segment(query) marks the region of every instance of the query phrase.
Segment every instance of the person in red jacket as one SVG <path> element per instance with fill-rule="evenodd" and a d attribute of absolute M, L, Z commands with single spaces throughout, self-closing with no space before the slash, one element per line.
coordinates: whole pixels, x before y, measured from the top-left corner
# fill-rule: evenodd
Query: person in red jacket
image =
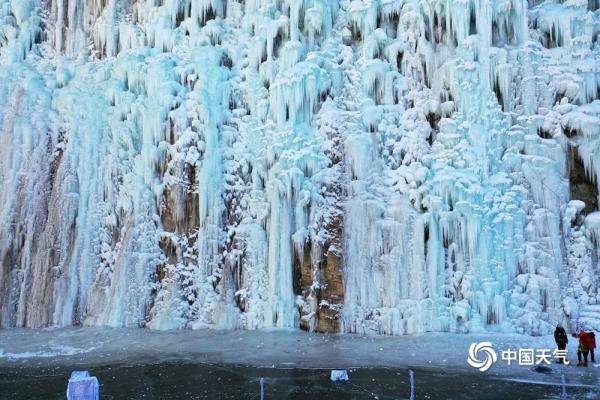
<path fill-rule="evenodd" d="M 589 342 L 589 349 L 592 363 L 595 363 L 595 359 L 594 350 L 596 348 L 595 333 L 591 330 L 587 332 L 587 334 Z"/>
<path fill-rule="evenodd" d="M 578 336 L 579 340 L 579 344 L 577 352 L 578 362 L 577 366 L 587 367 L 587 362 L 590 346 L 590 341 L 589 336 L 582 328 Z M 582 360 L 583 357 L 583 362 Z"/>

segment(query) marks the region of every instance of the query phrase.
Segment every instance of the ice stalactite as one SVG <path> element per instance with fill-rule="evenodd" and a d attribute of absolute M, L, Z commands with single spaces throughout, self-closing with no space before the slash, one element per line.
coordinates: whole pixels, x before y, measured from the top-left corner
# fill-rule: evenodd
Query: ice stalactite
<path fill-rule="evenodd" d="M 146 326 L 152 329 L 240 328 L 247 329 L 287 328 L 400 335 L 427 331 L 547 333 L 556 322 L 600 325 L 598 197 L 600 92 L 598 36 L 600 16 L 597 3 L 584 1 L 466 0 L 304 0 L 300 1 L 156 0 L 0 0 L 0 242 L 0 327 L 85 325 Z"/>

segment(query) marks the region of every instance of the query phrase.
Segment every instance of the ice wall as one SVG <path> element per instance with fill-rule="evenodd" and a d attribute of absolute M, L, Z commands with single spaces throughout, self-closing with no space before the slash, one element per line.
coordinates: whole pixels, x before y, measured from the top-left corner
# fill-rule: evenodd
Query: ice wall
<path fill-rule="evenodd" d="M 81 325 L 147 326 L 153 329 L 208 328 L 286 328 L 400 335 L 427 331 L 548 333 L 557 322 L 600 327 L 600 224 L 597 183 L 600 170 L 600 7 L 597 1 L 452 0 L 0 0 L 0 327 Z"/>

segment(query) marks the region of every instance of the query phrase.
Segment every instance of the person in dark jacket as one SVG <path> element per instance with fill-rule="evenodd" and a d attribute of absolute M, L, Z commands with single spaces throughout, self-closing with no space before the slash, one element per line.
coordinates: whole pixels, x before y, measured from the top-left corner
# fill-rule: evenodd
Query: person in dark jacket
<path fill-rule="evenodd" d="M 591 330 L 587 332 L 588 338 L 590 355 L 592 364 L 593 363 L 595 363 L 595 359 L 594 350 L 596 348 L 595 333 Z"/>
<path fill-rule="evenodd" d="M 559 324 L 556 328 L 554 332 L 554 337 L 558 350 L 565 350 L 568 342 L 568 337 L 564 328 Z M 557 362 L 560 363 L 564 363 L 564 358 L 559 358 Z"/>

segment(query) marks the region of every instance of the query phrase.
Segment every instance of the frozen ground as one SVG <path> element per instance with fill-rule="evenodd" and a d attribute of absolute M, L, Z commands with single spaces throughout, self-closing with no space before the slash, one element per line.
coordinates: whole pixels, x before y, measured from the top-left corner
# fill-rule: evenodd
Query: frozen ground
<path fill-rule="evenodd" d="M 350 382 L 330 382 L 327 369 L 285 369 L 263 368 L 234 365 L 221 365 L 194 363 L 157 363 L 138 365 L 111 365 L 95 366 L 89 371 L 100 380 L 102 399 L 125 399 L 129 400 L 146 399 L 224 399 L 241 400 L 259 399 L 260 378 L 264 378 L 264 399 L 306 400 L 311 399 L 341 400 L 362 399 L 399 400 L 410 399 L 410 371 L 406 369 L 390 368 L 363 368 L 350 370 Z M 481 375 L 460 373 L 455 371 L 443 372 L 421 369 L 413 369 L 415 399 L 442 400 L 473 400 L 598 399 L 597 390 L 579 386 L 564 387 L 526 382 L 518 382 Z M 68 367 L 38 368 L 25 367 L 6 369 L 0 367 L 0 393 L 11 400 L 54 399 L 64 400 L 65 384 L 71 371 Z"/>
<path fill-rule="evenodd" d="M 92 367 L 102 365 L 127 365 L 159 363 L 201 363 L 225 365 L 242 365 L 260 368 L 290 369 L 345 368 L 417 368 L 431 371 L 474 375 L 478 379 L 484 377 L 532 382 L 561 386 L 563 373 L 567 387 L 582 386 L 600 392 L 600 368 L 550 365 L 551 373 L 532 372 L 531 367 L 508 365 L 499 358 L 489 371 L 482 374 L 465 363 L 471 342 L 491 341 L 498 352 L 508 348 L 554 349 L 552 336 L 535 337 L 516 335 L 471 334 L 467 335 L 439 334 L 393 337 L 370 337 L 355 335 L 325 335 L 291 331 L 184 331 L 156 332 L 140 329 L 82 328 L 84 329 L 28 330 L 0 330 L 0 368 L 4 370 L 22 367 Z M 575 363 L 575 340 L 569 344 L 570 362 Z"/>

